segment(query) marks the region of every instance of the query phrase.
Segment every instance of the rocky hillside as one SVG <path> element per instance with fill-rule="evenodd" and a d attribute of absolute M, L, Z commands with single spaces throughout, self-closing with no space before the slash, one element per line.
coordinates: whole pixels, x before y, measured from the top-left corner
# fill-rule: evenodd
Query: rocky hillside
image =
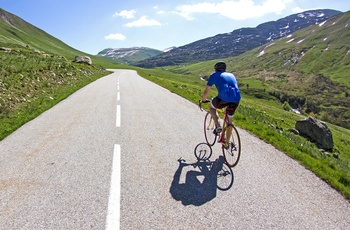
<path fill-rule="evenodd" d="M 341 13 L 340 11 L 330 10 L 313 10 L 297 14 L 292 15 L 278 20 L 264 23 L 259 25 L 255 28 L 241 28 L 225 34 L 219 34 L 215 36 L 203 39 L 158 55 L 135 64 L 136 66 L 148 68 L 175 65 L 187 63 L 194 63 L 202 61 L 237 56 L 247 51 L 272 41 L 288 35 L 298 30 L 324 21 L 332 17 Z"/>
<path fill-rule="evenodd" d="M 117 49 L 109 48 L 105 49 L 97 54 L 98 56 L 102 56 L 114 61 L 116 61 L 120 63 L 129 64 L 135 63 L 155 56 L 160 54 L 164 52 L 158 50 L 144 47 L 133 47 L 131 48 L 115 48 Z"/>

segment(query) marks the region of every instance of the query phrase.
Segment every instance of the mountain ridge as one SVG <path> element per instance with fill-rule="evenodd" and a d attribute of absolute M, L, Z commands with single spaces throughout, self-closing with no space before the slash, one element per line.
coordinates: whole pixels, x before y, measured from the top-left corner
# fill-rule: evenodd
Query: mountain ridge
<path fill-rule="evenodd" d="M 129 48 L 107 48 L 101 51 L 96 55 L 99 56 L 105 57 L 111 60 L 126 64 L 130 64 L 141 61 L 146 59 L 157 55 L 163 53 L 162 51 L 151 48 L 145 47 L 133 47 Z"/>
<path fill-rule="evenodd" d="M 326 9 L 322 10 L 313 10 L 291 15 L 276 21 L 265 22 L 253 28 L 240 28 L 228 33 L 221 34 L 195 41 L 186 45 L 173 49 L 166 53 L 163 53 L 136 63 L 133 65 L 140 67 L 149 68 L 185 64 L 215 59 L 226 58 L 232 56 L 237 56 L 247 51 L 267 43 L 268 41 L 280 38 L 300 29 L 323 21 L 341 13 L 340 11 Z"/>

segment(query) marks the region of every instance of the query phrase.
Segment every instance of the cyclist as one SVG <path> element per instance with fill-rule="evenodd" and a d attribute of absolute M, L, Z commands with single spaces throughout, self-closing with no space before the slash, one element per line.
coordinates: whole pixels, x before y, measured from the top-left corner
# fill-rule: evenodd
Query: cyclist
<path fill-rule="evenodd" d="M 236 78 L 234 74 L 226 72 L 226 63 L 219 60 L 214 66 L 215 72 L 211 74 L 209 78 L 205 89 L 203 93 L 201 103 L 206 101 L 211 88 L 215 84 L 218 91 L 218 95 L 211 100 L 210 113 L 214 120 L 216 128 L 213 133 L 217 134 L 220 133 L 222 130 L 217 113 L 216 109 L 221 109 L 226 107 L 233 108 L 226 110 L 228 114 L 230 124 L 232 121 L 232 117 L 235 111 L 239 104 L 241 97 L 240 92 Z"/>

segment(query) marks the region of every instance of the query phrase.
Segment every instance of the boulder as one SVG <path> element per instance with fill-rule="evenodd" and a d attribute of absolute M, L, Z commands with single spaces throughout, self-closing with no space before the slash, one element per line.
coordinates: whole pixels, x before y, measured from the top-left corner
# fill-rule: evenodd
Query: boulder
<path fill-rule="evenodd" d="M 89 65 L 92 65 L 92 61 L 90 57 L 86 56 L 76 56 L 75 58 L 75 62 L 80 63 L 85 63 Z"/>
<path fill-rule="evenodd" d="M 5 52 L 10 52 L 13 50 L 11 48 L 1 47 L 0 46 L 0 50 L 1 50 Z"/>
<path fill-rule="evenodd" d="M 297 121 L 295 127 L 295 129 L 299 131 L 300 135 L 304 136 L 308 138 L 313 142 L 315 142 L 318 146 L 319 147 L 326 150 L 330 150 L 333 149 L 334 145 L 331 131 L 330 131 L 325 123 L 313 117 L 308 117 L 308 118 L 301 120 Z"/>

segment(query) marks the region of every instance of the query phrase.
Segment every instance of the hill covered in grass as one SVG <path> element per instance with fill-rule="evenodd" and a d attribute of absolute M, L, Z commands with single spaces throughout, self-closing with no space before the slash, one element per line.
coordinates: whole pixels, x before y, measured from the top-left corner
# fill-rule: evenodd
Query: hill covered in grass
<path fill-rule="evenodd" d="M 224 59 L 228 65 L 228 71 L 232 71 L 238 78 L 242 91 L 258 98 L 278 99 L 282 104 L 286 102 L 286 108 L 292 108 L 300 110 L 303 114 L 316 116 L 322 120 L 345 127 L 350 128 L 350 49 L 350 12 L 348 12 L 327 20 L 322 23 L 299 30 L 283 38 L 268 43 L 236 57 Z M 191 65 L 166 67 L 166 69 L 179 73 L 196 75 L 203 78 L 208 77 L 212 71 L 215 60 Z"/>
<path fill-rule="evenodd" d="M 82 52 L 71 47 L 60 40 L 52 36 L 44 31 L 25 21 L 19 17 L 4 10 L 0 8 L 0 47 L 13 48 L 25 48 L 42 51 L 49 54 L 53 54 L 63 56 L 69 60 L 73 60 L 76 55 L 90 56 L 94 64 L 103 65 L 113 65 L 111 61 L 110 61 L 105 58 L 96 56 Z"/>
<path fill-rule="evenodd" d="M 23 124 L 32 119 L 68 96 L 85 85 L 109 73 L 104 67 L 118 68 L 122 68 L 122 65 L 113 63 L 107 59 L 86 54 L 71 47 L 18 17 L 10 13 L 0 9 L 0 117 L 1 121 L 0 126 L 0 140 L 4 138 Z M 89 56 L 92 60 L 92 65 L 73 62 L 78 55 L 83 56 Z"/>

